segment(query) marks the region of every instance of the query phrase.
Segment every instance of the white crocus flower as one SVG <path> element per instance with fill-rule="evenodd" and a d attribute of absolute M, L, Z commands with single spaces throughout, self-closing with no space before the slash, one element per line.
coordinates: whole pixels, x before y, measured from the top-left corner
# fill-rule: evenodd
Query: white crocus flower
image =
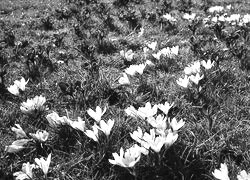
<path fill-rule="evenodd" d="M 53 112 L 49 114 L 46 116 L 46 118 L 51 126 L 51 127 L 55 128 L 59 126 L 60 125 L 64 125 L 66 124 L 71 125 L 72 123 L 72 121 L 65 116 L 61 117 L 55 112 Z"/>
<path fill-rule="evenodd" d="M 109 160 L 110 163 L 116 165 L 118 165 L 124 167 L 132 167 L 140 160 L 141 154 L 141 150 L 138 148 L 136 148 L 132 147 L 126 150 L 126 152 L 125 153 L 122 147 L 120 149 L 120 155 L 119 155 L 116 153 L 112 153 L 114 160 L 110 159 Z"/>
<path fill-rule="evenodd" d="M 152 150 L 158 153 L 158 151 L 159 153 L 161 149 L 165 142 L 165 137 L 160 135 L 161 136 L 157 136 L 156 138 L 155 129 L 151 129 L 150 132 L 150 134 L 146 133 L 145 132 L 142 139 L 149 145 Z"/>
<path fill-rule="evenodd" d="M 156 53 L 152 54 L 152 55 L 155 59 L 160 60 L 160 58 L 162 54 L 162 53 L 163 52 L 159 51 Z"/>
<path fill-rule="evenodd" d="M 137 115 L 143 119 L 147 118 L 148 117 L 154 116 L 157 112 L 157 105 L 155 105 L 152 107 L 150 102 L 147 102 L 145 106 L 146 107 L 142 107 L 138 108 Z"/>
<path fill-rule="evenodd" d="M 19 94 L 19 89 L 17 85 L 15 84 L 13 85 L 12 85 L 6 89 L 12 94 L 18 96 Z"/>
<path fill-rule="evenodd" d="M 82 120 L 82 118 L 78 117 L 77 121 L 71 121 L 70 124 L 72 128 L 77 129 L 83 132 L 85 131 L 85 121 Z"/>
<path fill-rule="evenodd" d="M 40 159 L 36 158 L 35 159 L 36 164 L 41 168 L 45 176 L 47 175 L 49 168 L 51 160 L 51 155 L 50 153 L 45 161 L 45 159 L 41 157 Z"/>
<path fill-rule="evenodd" d="M 173 146 L 173 144 L 178 138 L 178 133 L 173 132 L 170 130 L 169 129 L 167 136 L 165 136 L 165 144 L 164 142 L 165 146 L 166 147 L 170 147 L 172 144 Z"/>
<path fill-rule="evenodd" d="M 24 132 L 22 128 L 19 124 L 15 124 L 16 127 L 12 127 L 11 130 L 16 133 L 16 137 L 19 138 L 19 137 L 22 138 L 27 138 L 27 136 L 25 132 Z"/>
<path fill-rule="evenodd" d="M 214 64 L 214 62 L 212 63 L 210 59 L 207 61 L 207 62 L 203 60 L 201 63 L 202 66 L 206 69 L 207 69 L 207 70 L 212 68 Z"/>
<path fill-rule="evenodd" d="M 125 111 L 128 116 L 137 117 L 138 115 L 137 116 L 137 111 L 131 104 L 129 107 L 125 109 Z"/>
<path fill-rule="evenodd" d="M 195 13 L 190 14 L 186 13 L 183 15 L 183 19 L 190 20 L 194 20 L 196 15 Z"/>
<path fill-rule="evenodd" d="M 163 15 L 163 19 L 164 18 L 169 21 L 173 21 L 173 22 L 177 21 L 174 17 L 170 16 L 172 15 L 170 14 L 166 13 L 168 14 Z"/>
<path fill-rule="evenodd" d="M 118 81 L 119 83 L 119 84 L 123 85 L 127 84 L 131 84 L 130 83 L 129 79 L 126 73 L 123 73 L 123 77 L 120 77 Z"/>
<path fill-rule="evenodd" d="M 96 108 L 96 111 L 93 111 L 90 107 L 87 111 L 87 112 L 89 115 L 91 117 L 96 121 L 99 123 L 102 117 L 102 116 L 106 111 L 106 106 L 102 112 L 102 110 L 98 105 Z"/>
<path fill-rule="evenodd" d="M 107 136 L 109 136 L 112 128 L 114 124 L 115 121 L 110 119 L 109 119 L 107 123 L 103 120 L 100 121 L 100 125 L 99 126 L 100 128 L 99 129 Z"/>
<path fill-rule="evenodd" d="M 132 133 L 130 133 L 131 138 L 135 140 L 136 142 L 141 143 L 142 140 L 141 140 L 143 136 L 143 133 L 141 128 L 139 127 L 138 126 L 137 131 L 135 131 Z"/>
<path fill-rule="evenodd" d="M 127 68 L 125 69 L 125 73 L 126 73 L 132 76 L 136 74 L 134 73 L 140 73 L 138 74 L 142 75 L 144 70 L 146 66 L 146 64 L 140 64 L 138 65 L 131 65 Z"/>
<path fill-rule="evenodd" d="M 45 142 L 48 138 L 49 134 L 47 131 L 43 130 L 39 130 L 35 133 L 37 134 L 31 133 L 29 134 L 31 137 L 41 142 Z"/>
<path fill-rule="evenodd" d="M 189 80 L 189 78 L 186 74 L 184 78 L 180 78 L 176 81 L 178 85 L 183 86 L 181 87 L 187 88 L 190 83 Z"/>
<path fill-rule="evenodd" d="M 46 98 L 40 95 L 41 96 L 36 96 L 32 99 L 29 99 L 25 102 L 21 103 L 21 107 L 20 108 L 22 112 L 27 114 L 32 113 L 34 112 L 32 111 L 38 110 L 36 111 L 41 111 L 45 109 L 45 107 L 43 106 L 46 101 Z"/>
<path fill-rule="evenodd" d="M 199 81 L 204 77 L 204 75 L 200 76 L 200 75 L 198 72 L 195 76 L 193 75 L 192 74 L 189 78 L 191 81 L 197 85 L 198 85 Z"/>
<path fill-rule="evenodd" d="M 25 91 L 25 87 L 29 80 L 25 81 L 26 80 L 22 77 L 20 81 L 16 80 L 15 79 L 14 84 L 16 84 L 18 88 L 22 90 L 23 91 Z"/>
<path fill-rule="evenodd" d="M 221 162 L 221 168 L 219 169 L 215 169 L 213 173 L 212 171 L 213 176 L 218 179 L 221 180 L 230 180 L 230 178 L 228 176 L 228 169 L 226 164 L 222 164 Z"/>
<path fill-rule="evenodd" d="M 247 173 L 244 169 L 243 172 L 242 170 L 238 176 L 237 174 L 237 179 L 240 180 L 250 180 L 250 173 Z"/>
<path fill-rule="evenodd" d="M 18 152 L 25 148 L 24 145 L 25 145 L 30 141 L 32 140 L 29 139 L 22 139 L 14 141 L 11 145 L 5 147 L 5 151 L 10 152 L 8 153 L 13 153 Z"/>
<path fill-rule="evenodd" d="M 95 123 L 92 127 L 93 130 L 87 130 L 84 132 L 85 134 L 86 135 L 90 138 L 97 142 L 98 142 L 98 128 L 99 128 Z"/>
<path fill-rule="evenodd" d="M 168 115 L 168 113 L 170 109 L 173 105 L 175 103 L 173 103 L 170 105 L 166 100 L 165 104 L 158 104 L 157 107 L 166 115 Z"/>
<path fill-rule="evenodd" d="M 150 49 L 155 50 L 157 45 L 157 41 L 149 43 L 147 45 Z"/>
<path fill-rule="evenodd" d="M 163 130 L 163 131 L 165 130 L 167 126 L 166 122 L 167 118 L 161 115 L 159 115 L 155 118 L 153 117 L 149 117 L 147 120 L 150 125 L 159 130 Z"/>
<path fill-rule="evenodd" d="M 185 67 L 184 71 L 186 75 L 188 75 L 195 74 L 200 72 L 200 65 L 201 65 L 200 61 L 195 61 L 193 64 L 187 67 Z"/>
<path fill-rule="evenodd" d="M 173 131 L 177 131 L 183 126 L 184 126 L 185 123 L 186 122 L 181 119 L 178 123 L 176 119 L 177 118 L 173 118 L 171 122 L 170 119 L 168 121 L 173 130 Z"/>
<path fill-rule="evenodd" d="M 212 6 L 214 7 L 210 7 L 208 10 L 208 12 L 212 13 L 216 12 L 220 12 L 224 10 L 224 7 L 220 6 Z"/>
<path fill-rule="evenodd" d="M 30 164 L 29 162 L 27 163 L 23 163 L 22 167 L 22 171 L 17 172 L 13 173 L 14 174 L 12 175 L 17 177 L 14 179 L 19 180 L 31 179 L 33 178 L 33 174 L 32 170 L 36 167 L 35 166 L 34 164 Z"/>

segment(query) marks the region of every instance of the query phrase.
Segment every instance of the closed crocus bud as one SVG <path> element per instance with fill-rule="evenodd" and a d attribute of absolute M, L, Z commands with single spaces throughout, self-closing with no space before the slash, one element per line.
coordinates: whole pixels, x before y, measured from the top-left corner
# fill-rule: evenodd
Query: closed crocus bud
<path fill-rule="evenodd" d="M 70 124 L 72 128 L 77 129 L 83 132 L 85 131 L 85 121 L 83 121 L 79 116 L 77 121 L 71 121 L 71 124 Z"/>
<path fill-rule="evenodd" d="M 43 169 L 42 170 L 45 176 L 46 175 L 47 175 L 49 168 L 49 167 L 51 160 L 51 155 L 50 153 L 45 161 L 45 159 L 41 157 L 40 159 L 36 158 L 35 159 L 36 164 L 41 168 L 39 169 Z"/>
<path fill-rule="evenodd" d="M 89 115 L 91 117 L 97 122 L 99 123 L 103 114 L 106 112 L 106 106 L 102 112 L 102 110 L 98 105 L 96 108 L 96 111 L 93 111 L 90 107 L 87 111 L 87 112 Z"/>
<path fill-rule="evenodd" d="M 10 152 L 8 153 L 13 153 L 18 152 L 25 148 L 24 145 L 25 145 L 30 141 L 32 140 L 29 139 L 22 139 L 14 141 L 11 145 L 5 147 L 5 151 Z"/>
<path fill-rule="evenodd" d="M 16 127 L 12 127 L 11 130 L 16 133 L 16 137 L 19 138 L 27 138 L 27 136 L 25 132 L 23 130 L 19 124 L 15 124 Z"/>
<path fill-rule="evenodd" d="M 112 128 L 114 124 L 115 121 L 110 119 L 109 119 L 107 123 L 103 120 L 100 121 L 100 123 L 99 127 L 100 125 L 99 129 L 107 136 L 109 136 Z"/>
<path fill-rule="evenodd" d="M 35 165 L 34 164 L 30 164 L 29 162 L 27 163 L 23 163 L 22 167 L 22 171 L 17 172 L 13 173 L 13 176 L 17 177 L 14 179 L 19 180 L 32 179 L 33 177 L 33 172 L 32 172 L 35 167 Z"/>
<path fill-rule="evenodd" d="M 123 85 L 127 84 L 131 84 L 130 83 L 129 79 L 126 73 L 123 73 L 123 77 L 120 77 L 118 83 L 119 81 L 119 84 Z"/>
<path fill-rule="evenodd" d="M 181 119 L 178 123 L 176 119 L 177 118 L 173 118 L 171 122 L 170 119 L 168 121 L 173 130 L 174 131 L 178 131 L 183 125 L 184 127 L 185 122 Z"/>
<path fill-rule="evenodd" d="M 94 130 L 87 130 L 84 132 L 85 134 L 86 135 L 90 138 L 97 142 L 98 142 L 98 136 L 99 138 L 98 133 L 98 127 L 95 123 L 93 127 L 92 125 L 92 129 Z"/>

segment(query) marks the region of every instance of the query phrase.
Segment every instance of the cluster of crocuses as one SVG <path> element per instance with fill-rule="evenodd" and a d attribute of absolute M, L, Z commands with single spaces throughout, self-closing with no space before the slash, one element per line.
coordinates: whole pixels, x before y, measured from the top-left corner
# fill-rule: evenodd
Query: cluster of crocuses
<path fill-rule="evenodd" d="M 25 91 L 25 87 L 29 80 L 25 81 L 25 80 L 22 76 L 21 80 L 15 80 L 13 85 L 10 86 L 6 89 L 12 94 L 18 96 L 20 93 L 20 89 L 22 93 L 23 92 Z"/>
<path fill-rule="evenodd" d="M 147 102 L 145 107 L 141 107 L 137 110 L 132 106 L 128 107 L 125 111 L 128 115 L 136 118 L 140 118 L 144 120 L 150 124 L 152 128 L 150 129 L 150 133 L 146 132 L 143 133 L 143 130 L 139 127 L 132 133 L 130 133 L 131 138 L 135 140 L 138 144 L 133 145 L 132 147 L 128 149 L 124 152 L 122 146 L 120 150 L 120 155 L 113 153 L 114 160 L 110 159 L 109 160 L 110 163 L 124 167 L 132 167 L 140 160 L 141 154 L 148 155 L 150 150 L 154 152 L 159 153 L 163 147 L 168 148 L 177 140 L 178 136 L 178 130 L 186 123 L 181 119 L 178 123 L 175 117 L 171 121 L 168 118 L 168 114 L 169 110 L 174 104 L 170 105 L 167 101 L 163 104 L 159 104 L 152 106 L 150 102 Z M 161 114 L 157 113 L 159 108 Z M 168 121 L 169 125 L 166 125 Z"/>
<path fill-rule="evenodd" d="M 46 159 L 46 161 L 43 157 L 39 158 L 41 159 L 35 158 L 35 164 L 30 164 L 29 162 L 25 163 L 23 163 L 22 168 L 22 170 L 14 173 L 13 175 L 17 178 L 14 178 L 17 180 L 32 179 L 34 178 L 33 169 L 35 169 L 40 168 L 44 174 L 45 177 L 45 179 L 48 173 L 51 160 L 51 155 L 50 153 Z"/>
<path fill-rule="evenodd" d="M 176 81 L 178 85 L 182 86 L 182 87 L 186 88 L 191 85 L 190 81 L 197 85 L 198 85 L 199 81 L 205 76 L 203 75 L 201 75 L 201 65 L 207 70 L 211 69 L 213 67 L 214 63 L 215 62 L 211 62 L 211 60 L 206 61 L 202 60 L 204 61 L 196 61 L 192 64 L 184 69 L 185 76 L 184 78 L 180 78 Z"/>
<path fill-rule="evenodd" d="M 221 163 L 220 167 L 221 165 L 221 168 L 219 169 L 215 169 L 213 173 L 212 173 L 214 177 L 220 180 L 230 180 L 230 179 L 228 175 L 228 168 L 226 164 L 225 163 Z M 243 170 L 237 175 L 237 179 L 240 180 L 250 180 L 250 173 L 248 173 L 244 170 Z"/>
<path fill-rule="evenodd" d="M 88 109 L 87 112 L 89 116 L 95 120 L 95 122 L 93 126 L 92 125 L 92 130 L 86 129 L 85 123 L 86 122 L 81 119 L 83 118 L 78 117 L 77 121 L 70 120 L 69 118 L 65 116 L 61 117 L 55 112 L 53 112 L 47 115 L 46 118 L 48 121 L 51 127 L 56 128 L 61 125 L 68 125 L 77 130 L 79 130 L 81 131 L 90 138 L 97 142 L 98 142 L 99 135 L 99 131 L 98 130 L 102 131 L 107 137 L 109 136 L 115 121 L 110 119 L 107 122 L 103 120 L 102 119 L 103 114 L 106 112 L 106 106 L 103 111 L 99 106 L 97 106 L 95 111 L 91 109 Z"/>

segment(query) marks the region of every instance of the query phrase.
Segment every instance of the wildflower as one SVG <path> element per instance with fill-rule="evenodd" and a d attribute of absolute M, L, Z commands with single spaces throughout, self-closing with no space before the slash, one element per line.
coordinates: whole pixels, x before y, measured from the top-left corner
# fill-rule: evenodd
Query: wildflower
<path fill-rule="evenodd" d="M 32 170 L 36 167 L 35 166 L 34 164 L 30 164 L 29 162 L 27 163 L 23 163 L 22 167 L 22 171 L 17 172 L 13 173 L 14 174 L 12 175 L 17 177 L 14 179 L 19 180 L 31 179 L 33 178 L 33 174 Z"/>
<path fill-rule="evenodd" d="M 27 136 L 25 132 L 23 130 L 19 124 L 15 124 L 16 127 L 12 127 L 11 130 L 16 133 L 16 137 L 19 138 L 19 137 L 22 138 L 27 138 Z"/>
<path fill-rule="evenodd" d="M 40 159 L 36 158 L 35 159 L 36 164 L 41 168 L 45 176 L 47 175 L 49 167 L 51 160 L 51 153 L 50 153 L 47 158 L 45 161 L 45 159 L 41 157 Z"/>
<path fill-rule="evenodd" d="M 126 57 L 124 58 L 128 61 L 131 61 L 133 58 L 134 54 L 132 50 L 131 49 L 126 52 L 124 50 L 120 51 L 120 55 L 124 57 Z"/>
<path fill-rule="evenodd" d="M 86 135 L 90 138 L 97 142 L 98 140 L 98 127 L 95 123 L 94 126 L 92 126 L 93 131 L 89 130 L 87 130 L 84 132 L 85 134 Z"/>
<path fill-rule="evenodd" d="M 219 12 L 223 11 L 224 8 L 221 6 L 212 6 L 214 7 L 210 7 L 208 10 L 208 12 L 212 13 L 217 12 Z"/>
<path fill-rule="evenodd" d="M 125 111 L 128 116 L 137 117 L 137 111 L 133 106 L 129 106 L 129 107 L 125 109 Z"/>
<path fill-rule="evenodd" d="M 41 142 L 45 142 L 48 138 L 49 134 L 47 131 L 43 130 L 39 130 L 35 133 L 37 134 L 31 133 L 29 134 L 30 136 L 37 140 Z"/>
<path fill-rule="evenodd" d="M 200 71 L 200 62 L 199 61 L 195 61 L 193 64 L 187 67 L 185 67 L 184 71 L 186 75 L 190 75 L 193 74 L 201 72 Z"/>
<path fill-rule="evenodd" d="M 140 64 L 138 65 L 131 65 L 127 68 L 125 70 L 126 73 L 133 76 L 136 72 L 142 75 L 144 70 L 146 66 L 146 64 Z"/>
<path fill-rule="evenodd" d="M 157 112 L 157 105 L 155 105 L 152 107 L 150 102 L 147 102 L 145 106 L 146 107 L 142 107 L 138 108 L 137 115 L 142 118 L 144 119 L 148 117 L 154 116 Z"/>
<path fill-rule="evenodd" d="M 178 138 L 178 133 L 173 132 L 170 130 L 165 138 L 165 143 L 164 141 L 165 147 L 170 147 L 172 144 L 173 146 L 173 144 Z"/>
<path fill-rule="evenodd" d="M 141 128 L 139 127 L 138 126 L 137 131 L 135 131 L 132 133 L 130 133 L 131 138 L 135 140 L 137 142 L 141 144 L 142 140 L 141 140 L 143 136 L 143 133 Z"/>
<path fill-rule="evenodd" d="M 70 124 L 72 123 L 71 120 L 70 120 L 65 116 L 61 117 L 55 112 L 53 112 L 49 114 L 46 116 L 46 118 L 51 126 L 54 127 L 54 128 L 60 126 L 58 125 Z"/>
<path fill-rule="evenodd" d="M 19 94 L 19 89 L 17 85 L 15 84 L 13 85 L 12 85 L 6 89 L 12 94 L 18 96 Z"/>
<path fill-rule="evenodd" d="M 155 50 L 157 45 L 157 41 L 154 42 L 150 43 L 147 44 L 147 45 L 150 49 Z"/>
<path fill-rule="evenodd" d="M 162 53 L 163 52 L 159 51 L 156 53 L 152 54 L 152 55 L 155 59 L 160 60 L 160 58 L 162 54 Z"/>
<path fill-rule="evenodd" d="M 102 110 L 98 105 L 96 108 L 96 111 L 93 111 L 93 110 L 89 108 L 87 111 L 87 112 L 89 115 L 91 117 L 96 121 L 99 123 L 103 114 L 106 112 L 106 106 L 102 112 Z"/>
<path fill-rule="evenodd" d="M 194 19 L 196 15 L 195 13 L 190 14 L 186 13 L 183 15 L 183 19 L 190 20 L 194 20 Z"/>
<path fill-rule="evenodd" d="M 177 21 L 174 17 L 170 16 L 172 15 L 170 14 L 166 13 L 168 14 L 163 15 L 163 18 L 167 19 L 169 21 L 175 21 L 173 22 Z"/>
<path fill-rule="evenodd" d="M 167 102 L 164 103 L 166 104 L 158 104 L 157 108 L 158 107 L 165 115 L 168 115 L 168 113 L 170 109 L 173 105 L 173 102 L 171 105 Z"/>
<path fill-rule="evenodd" d="M 145 30 L 142 26 L 140 29 L 140 32 L 138 33 L 138 37 L 140 37 L 144 34 L 144 30 Z"/>
<path fill-rule="evenodd" d="M 189 78 L 191 81 L 197 85 L 198 85 L 199 81 L 204 77 L 204 75 L 200 76 L 200 75 L 198 72 L 195 76 L 193 75 L 192 74 Z"/>
<path fill-rule="evenodd" d="M 114 160 L 110 159 L 109 160 L 110 163 L 116 165 L 118 165 L 124 167 L 132 167 L 139 161 L 141 156 L 140 149 L 135 147 L 132 147 L 126 150 L 126 152 L 125 153 L 122 147 L 120 149 L 120 155 L 119 155 L 116 153 L 112 153 Z"/>
<path fill-rule="evenodd" d="M 214 64 L 214 62 L 212 63 L 210 59 L 207 61 L 207 62 L 203 60 L 201 63 L 202 66 L 206 69 L 207 69 L 207 70 L 212 68 Z"/>
<path fill-rule="evenodd" d="M 146 60 L 145 64 L 151 66 L 155 65 L 154 64 L 154 62 L 153 64 L 150 60 Z"/>
<path fill-rule="evenodd" d="M 119 81 L 119 84 L 123 85 L 127 84 L 131 84 L 130 83 L 129 79 L 126 73 L 123 73 L 123 77 L 120 77 L 118 83 Z"/>
<path fill-rule="evenodd" d="M 85 121 L 81 120 L 83 119 L 81 118 L 79 116 L 77 121 L 70 121 L 70 124 L 72 128 L 77 129 L 83 132 L 85 131 Z"/>
<path fill-rule="evenodd" d="M 26 80 L 22 77 L 20 81 L 16 80 L 14 82 L 15 85 L 17 85 L 17 87 L 23 91 L 25 90 L 25 87 L 29 80 L 25 81 Z"/>
<path fill-rule="evenodd" d="M 242 19 L 242 21 L 245 25 L 246 24 L 250 22 L 250 14 L 245 14 Z"/>
<path fill-rule="evenodd" d="M 167 126 L 166 123 L 167 118 L 161 115 L 159 115 L 155 118 L 154 117 L 150 117 L 147 119 L 148 123 L 154 127 L 155 128 L 161 130 L 165 130 Z"/>
<path fill-rule="evenodd" d="M 103 133 L 107 136 L 109 136 L 110 133 L 115 121 L 110 119 L 109 119 L 107 123 L 103 120 L 100 121 L 100 128 L 99 128 L 102 132 L 103 130 Z"/>
<path fill-rule="evenodd" d="M 170 118 L 168 121 L 173 130 L 174 131 L 178 131 L 183 125 L 184 127 L 185 122 L 181 119 L 178 123 L 176 119 L 177 118 L 173 118 L 171 122 L 170 123 Z"/>
<path fill-rule="evenodd" d="M 213 173 L 212 173 L 214 177 L 220 180 L 230 180 L 228 176 L 228 169 L 226 164 L 222 164 L 221 162 L 221 168 L 219 169 L 215 169 Z"/>
<path fill-rule="evenodd" d="M 25 145 L 31 140 L 29 139 L 22 139 L 14 141 L 11 145 L 5 147 L 5 151 L 10 152 L 8 153 L 13 153 L 18 152 L 25 148 L 24 145 Z"/>
<path fill-rule="evenodd" d="M 247 173 L 244 169 L 243 172 L 242 170 L 238 176 L 237 174 L 237 179 L 240 180 L 249 180 L 250 178 L 250 173 Z"/>
<path fill-rule="evenodd" d="M 183 86 L 181 87 L 187 88 L 190 83 L 189 82 L 189 78 L 186 74 L 184 78 L 180 78 L 176 81 L 178 85 Z"/>
<path fill-rule="evenodd" d="M 36 111 L 41 111 L 45 109 L 44 106 L 43 106 L 46 101 L 46 98 L 42 96 L 35 96 L 35 98 L 31 99 L 29 99 L 25 102 L 21 103 L 21 107 L 20 108 L 22 112 L 27 114 L 32 113 L 34 112 L 32 111 L 38 110 Z"/>

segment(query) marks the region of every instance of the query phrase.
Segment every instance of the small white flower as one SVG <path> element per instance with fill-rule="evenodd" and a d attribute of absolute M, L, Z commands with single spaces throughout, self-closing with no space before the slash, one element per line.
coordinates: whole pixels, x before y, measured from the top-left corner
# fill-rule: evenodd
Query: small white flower
<path fill-rule="evenodd" d="M 66 117 L 66 116 L 61 117 L 55 112 L 53 112 L 49 114 L 46 116 L 46 118 L 51 126 L 51 127 L 55 128 L 59 126 L 59 125 L 63 125 L 67 124 L 69 125 L 73 122 Z"/>
<path fill-rule="evenodd" d="M 174 104 L 172 102 L 171 106 L 166 100 L 165 104 L 158 104 L 158 108 L 166 115 L 168 115 L 168 113 L 170 109 Z"/>
<path fill-rule="evenodd" d="M 45 176 L 46 175 L 47 175 L 49 168 L 49 167 L 51 160 L 51 155 L 50 153 L 45 161 L 45 159 L 41 157 L 40 159 L 36 158 L 35 159 L 36 164 L 41 168 L 39 169 L 43 169 L 42 170 Z"/>
<path fill-rule="evenodd" d="M 131 104 L 129 107 L 125 109 L 125 111 L 128 116 L 137 117 L 138 115 L 137 116 L 137 111 Z"/>
<path fill-rule="evenodd" d="M 126 52 L 124 50 L 120 51 L 120 55 L 124 57 L 126 57 L 124 58 L 128 61 L 131 61 L 133 58 L 134 54 L 132 50 L 131 49 Z"/>
<path fill-rule="evenodd" d="M 150 49 L 155 50 L 157 45 L 157 41 L 149 43 L 147 45 Z"/>
<path fill-rule="evenodd" d="M 145 30 L 142 26 L 140 29 L 140 32 L 138 33 L 138 37 L 140 37 L 144 34 L 144 30 Z"/>
<path fill-rule="evenodd" d="M 27 136 L 25 132 L 24 132 L 22 128 L 19 124 L 15 124 L 16 127 L 12 127 L 11 130 L 16 133 L 16 137 L 19 138 L 19 137 L 22 138 L 27 138 Z"/>
<path fill-rule="evenodd" d="M 178 133 L 173 132 L 170 130 L 165 138 L 165 144 L 164 142 L 165 146 L 166 147 L 170 147 L 172 144 L 173 146 L 173 144 L 178 138 Z"/>
<path fill-rule="evenodd" d="M 32 111 L 38 110 L 36 111 L 41 111 L 45 109 L 45 107 L 43 106 L 46 101 L 46 98 L 40 95 L 41 96 L 35 96 L 35 98 L 31 99 L 29 99 L 25 102 L 21 103 L 21 107 L 20 108 L 22 112 L 27 114 L 32 113 L 34 112 Z"/>
<path fill-rule="evenodd" d="M 200 67 L 201 63 L 199 61 L 195 61 L 192 65 L 185 67 L 184 71 L 186 75 L 188 75 L 195 74 L 200 72 Z"/>
<path fill-rule="evenodd" d="M 159 130 L 163 130 L 163 131 L 165 130 L 167 126 L 166 122 L 167 118 L 161 115 L 158 115 L 156 118 L 152 117 L 148 117 L 148 118 L 147 120 L 150 125 Z"/>
<path fill-rule="evenodd" d="M 207 61 L 207 62 L 203 60 L 201 63 L 202 66 L 206 69 L 207 69 L 207 70 L 212 68 L 214 64 L 214 62 L 212 63 L 210 59 Z"/>
<path fill-rule="evenodd" d="M 219 169 L 215 169 L 213 173 L 212 173 L 214 177 L 220 180 L 230 180 L 228 176 L 228 169 L 226 164 L 222 164 L 221 162 L 221 168 Z"/>
<path fill-rule="evenodd" d="M 25 81 L 26 80 L 22 77 L 20 81 L 16 80 L 15 79 L 14 84 L 16 84 L 18 88 L 22 90 L 23 91 L 25 91 L 25 87 L 29 80 Z"/>
<path fill-rule="evenodd" d="M 193 75 L 192 74 L 189 78 L 191 81 L 197 85 L 198 85 L 199 81 L 204 77 L 204 75 L 200 76 L 200 75 L 198 72 L 195 76 Z"/>
<path fill-rule="evenodd" d="M 12 94 L 18 96 L 19 94 L 19 89 L 17 85 L 15 84 L 13 85 L 12 85 L 6 89 Z"/>
<path fill-rule="evenodd" d="M 29 134 L 30 136 L 37 140 L 41 142 L 45 142 L 48 138 L 49 134 L 47 131 L 43 130 L 39 130 L 35 133 L 37 134 L 31 133 Z"/>
<path fill-rule="evenodd" d="M 90 138 L 97 142 L 98 140 L 98 127 L 95 123 L 93 127 L 92 125 L 92 129 L 94 130 L 87 130 L 84 132 L 85 134 L 86 135 Z"/>
<path fill-rule="evenodd" d="M 30 141 L 32 140 L 29 139 L 22 139 L 14 141 L 11 145 L 5 147 L 5 151 L 10 152 L 8 153 L 13 153 L 18 152 L 25 148 L 24 145 L 25 145 Z"/>
<path fill-rule="evenodd" d="M 216 12 L 220 12 L 224 10 L 224 7 L 220 6 L 212 6 L 214 7 L 210 7 L 208 10 L 208 12 L 212 13 Z"/>
<path fill-rule="evenodd" d="M 148 117 L 154 116 L 157 112 L 157 105 L 155 105 L 152 107 L 150 102 L 147 102 L 145 106 L 146 107 L 142 107 L 138 108 L 137 115 L 142 118 L 144 119 Z"/>
<path fill-rule="evenodd" d="M 170 118 L 168 121 L 173 130 L 174 131 L 178 131 L 183 125 L 184 127 L 185 122 L 181 119 L 178 123 L 176 119 L 177 118 L 173 118 L 171 122 L 170 123 Z"/>
<path fill-rule="evenodd" d="M 81 120 L 83 119 L 81 118 L 79 116 L 77 121 L 70 121 L 70 124 L 72 128 L 77 129 L 83 132 L 85 131 L 85 121 Z"/>
<path fill-rule="evenodd" d="M 102 112 L 102 110 L 98 105 L 96 108 L 96 111 L 93 111 L 90 107 L 87 111 L 87 112 L 89 115 L 91 117 L 96 121 L 99 123 L 103 115 L 106 111 L 106 106 Z"/>
<path fill-rule="evenodd" d="M 186 13 L 183 15 L 183 19 L 190 20 L 194 20 L 196 15 L 195 13 L 190 14 Z"/>
<path fill-rule="evenodd" d="M 170 16 L 172 15 L 170 14 L 166 13 L 168 14 L 163 15 L 163 18 L 167 19 L 169 21 L 173 21 L 173 22 L 177 21 L 174 17 Z"/>
<path fill-rule="evenodd" d="M 244 170 L 242 170 L 238 176 L 237 174 L 237 179 L 240 180 L 250 180 L 250 173 L 248 173 Z"/>
<path fill-rule="evenodd" d="M 178 85 L 183 86 L 181 87 L 187 88 L 190 83 L 189 80 L 189 78 L 186 74 L 184 78 L 180 78 L 176 81 Z"/>
<path fill-rule="evenodd" d="M 119 84 L 123 85 L 127 84 L 131 84 L 130 83 L 129 79 L 126 73 L 123 73 L 123 77 L 120 77 L 118 81 L 119 83 Z"/>
<path fill-rule="evenodd" d="M 17 172 L 13 173 L 14 174 L 12 175 L 17 177 L 14 179 L 19 180 L 31 179 L 33 178 L 33 174 L 32 170 L 36 167 L 35 166 L 34 164 L 30 164 L 29 162 L 27 163 L 23 163 L 22 167 L 22 171 Z"/>
<path fill-rule="evenodd" d="M 109 136 L 112 128 L 114 124 L 115 121 L 110 119 L 109 119 L 107 123 L 103 120 L 100 121 L 100 124 L 98 128 L 102 131 L 103 131 L 103 133 L 107 136 Z"/>
<path fill-rule="evenodd" d="M 135 75 L 136 72 L 142 75 L 144 70 L 146 66 L 145 64 L 141 64 L 137 65 L 131 65 L 127 68 L 125 70 L 126 73 L 132 76 Z"/>
<path fill-rule="evenodd" d="M 160 60 L 160 58 L 162 54 L 162 53 L 163 52 L 159 51 L 156 53 L 152 54 L 152 55 L 155 59 Z"/>

